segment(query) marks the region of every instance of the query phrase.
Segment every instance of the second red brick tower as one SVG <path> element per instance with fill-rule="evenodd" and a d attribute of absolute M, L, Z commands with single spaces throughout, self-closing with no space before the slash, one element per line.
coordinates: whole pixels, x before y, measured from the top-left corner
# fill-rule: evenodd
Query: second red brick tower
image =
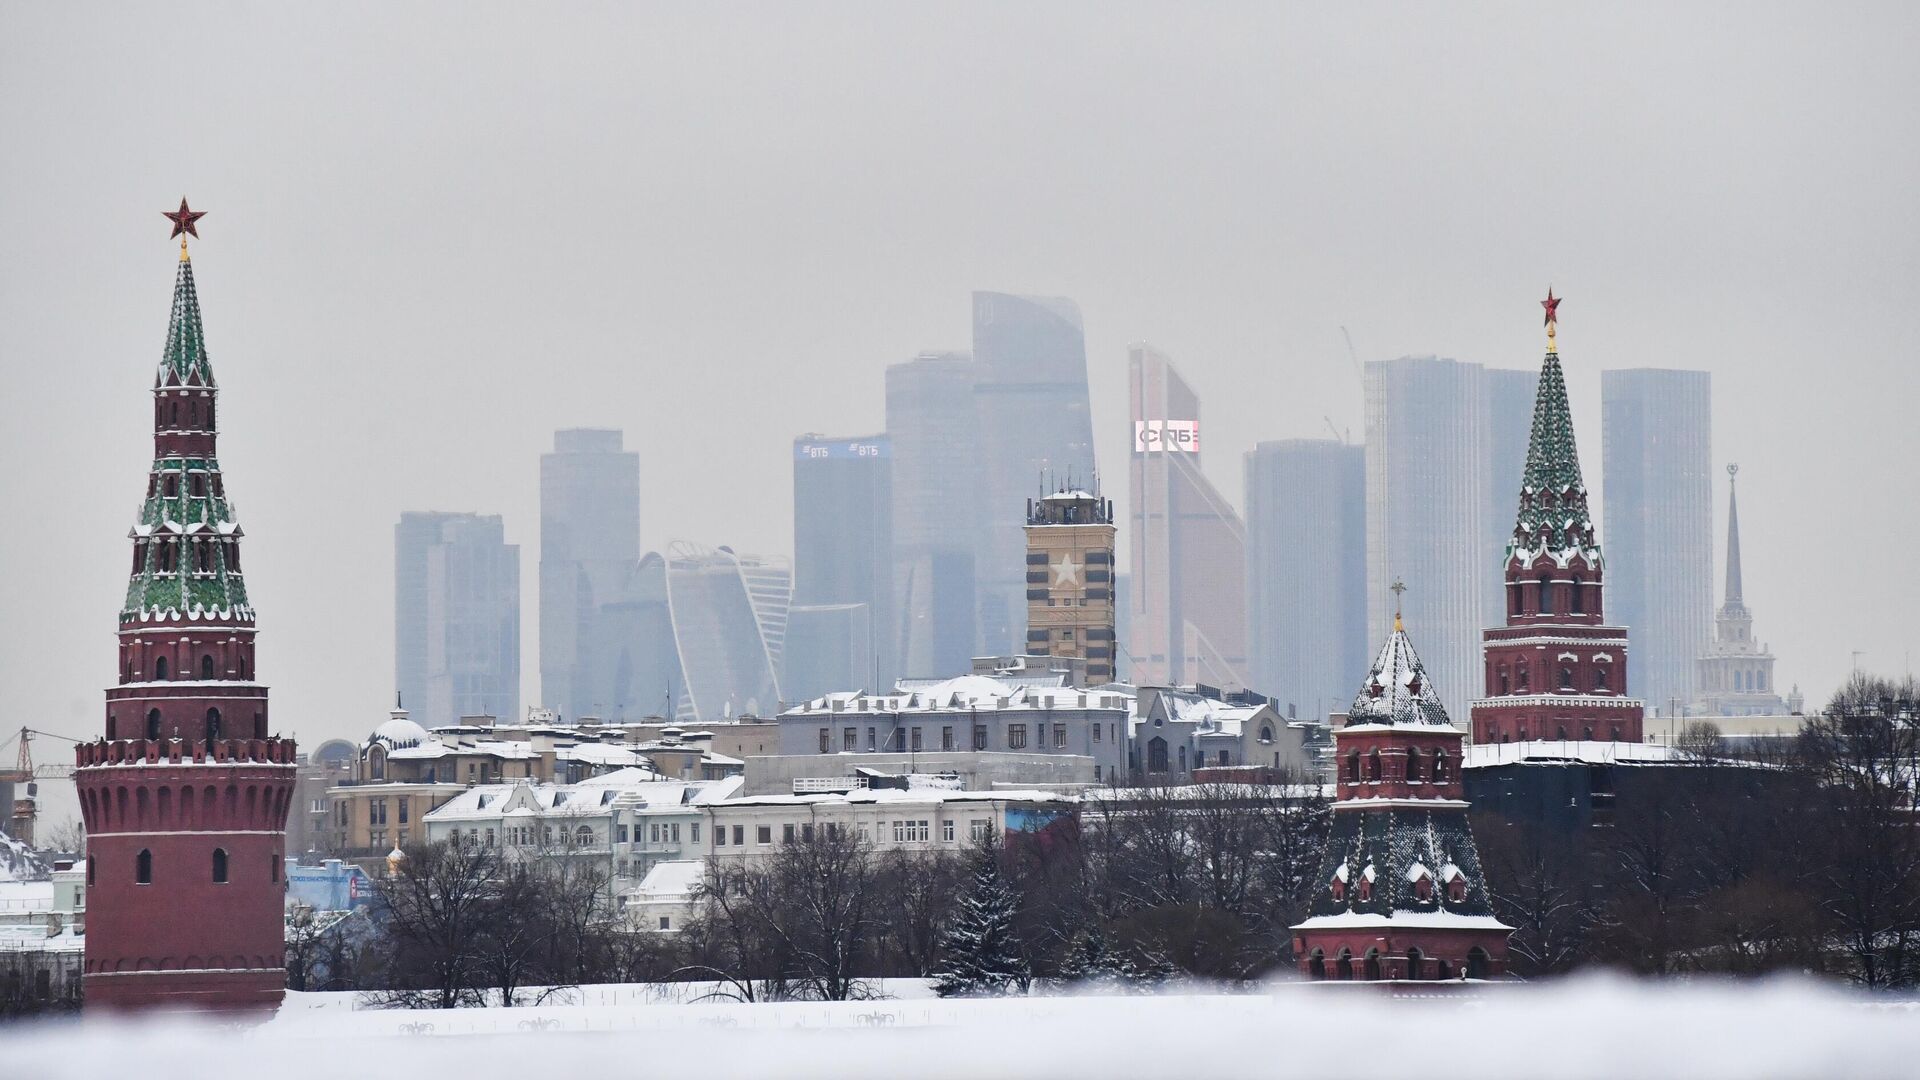
<path fill-rule="evenodd" d="M 1517 519 L 1504 562 L 1506 624 L 1483 631 L 1486 696 L 1471 703 L 1471 724 L 1474 743 L 1496 743 L 1534 739 L 1642 741 L 1643 704 L 1626 696 L 1628 633 L 1625 627 L 1605 625 L 1603 605 L 1604 563 L 1581 473 L 1565 383 L 1555 340 L 1557 299 L 1550 294 L 1545 306 L 1548 344 L 1540 375 Z"/>

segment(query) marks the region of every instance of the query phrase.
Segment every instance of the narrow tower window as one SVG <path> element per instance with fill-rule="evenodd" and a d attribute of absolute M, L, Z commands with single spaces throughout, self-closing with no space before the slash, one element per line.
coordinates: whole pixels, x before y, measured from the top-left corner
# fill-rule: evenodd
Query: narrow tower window
<path fill-rule="evenodd" d="M 205 719 L 206 725 L 206 736 L 208 740 L 216 740 L 222 737 L 221 726 L 221 716 L 217 708 L 208 708 Z"/>
<path fill-rule="evenodd" d="M 212 855 L 212 880 L 216 883 L 226 883 L 228 879 L 228 856 L 225 850 L 221 848 L 215 848 Z"/>
<path fill-rule="evenodd" d="M 1572 582 L 1570 593 L 1570 614 L 1584 614 L 1584 585 L 1583 580 L 1579 575 L 1575 575 Z"/>
<path fill-rule="evenodd" d="M 1543 575 L 1538 582 L 1538 606 L 1540 615 L 1553 614 L 1552 587 L 1550 579 Z"/>
<path fill-rule="evenodd" d="M 156 741 L 160 738 L 161 714 L 159 708 L 152 708 L 147 715 L 146 724 L 146 739 Z"/>
<path fill-rule="evenodd" d="M 169 666 L 166 657 L 162 656 L 155 661 L 154 675 L 155 681 L 167 681 L 169 677 Z"/>
<path fill-rule="evenodd" d="M 141 849 L 136 858 L 136 884 L 152 884 L 152 857 L 149 849 Z"/>
<path fill-rule="evenodd" d="M 203 654 L 201 661 L 201 678 L 207 680 L 211 680 L 215 678 L 215 663 L 211 654 Z"/>

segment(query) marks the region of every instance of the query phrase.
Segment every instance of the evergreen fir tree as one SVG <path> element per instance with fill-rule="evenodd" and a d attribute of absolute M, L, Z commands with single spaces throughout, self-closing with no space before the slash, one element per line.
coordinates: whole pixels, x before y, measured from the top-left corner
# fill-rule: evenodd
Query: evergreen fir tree
<path fill-rule="evenodd" d="M 1093 920 L 1071 943 L 1060 967 L 1060 981 L 1071 987 L 1084 990 L 1112 988 L 1128 973 L 1125 959 L 1113 953 L 1103 928 L 1097 920 Z"/>
<path fill-rule="evenodd" d="M 937 974 L 934 988 L 941 997 L 1004 994 L 1013 989 L 1025 990 L 1031 980 L 1030 967 L 1014 931 L 1018 905 L 1017 895 L 1001 880 L 996 849 L 987 844 L 978 853 L 971 888 L 959 904 L 953 919 L 941 936 L 940 949 L 945 968 Z"/>

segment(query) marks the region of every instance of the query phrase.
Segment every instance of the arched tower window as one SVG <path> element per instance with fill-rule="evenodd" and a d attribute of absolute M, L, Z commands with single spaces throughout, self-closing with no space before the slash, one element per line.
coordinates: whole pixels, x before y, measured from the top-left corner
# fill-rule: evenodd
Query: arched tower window
<path fill-rule="evenodd" d="M 1372 782 L 1379 782 L 1382 776 L 1381 759 L 1380 752 L 1376 749 L 1369 752 L 1367 763 L 1367 779 Z"/>
<path fill-rule="evenodd" d="M 215 678 L 215 661 L 211 654 L 203 654 L 201 661 L 201 678 L 204 680 L 211 680 Z"/>
<path fill-rule="evenodd" d="M 1370 948 L 1365 957 L 1364 978 L 1369 981 L 1379 981 L 1382 976 L 1381 969 L 1380 954 L 1377 948 Z"/>
<path fill-rule="evenodd" d="M 1424 957 L 1420 949 L 1410 946 L 1407 950 L 1407 974 L 1409 979 L 1418 980 L 1424 978 Z"/>
<path fill-rule="evenodd" d="M 1352 980 L 1353 974 L 1352 955 L 1350 949 L 1343 947 L 1337 957 L 1336 966 L 1337 977 L 1342 980 Z"/>
<path fill-rule="evenodd" d="M 1560 669 L 1560 687 L 1563 689 L 1574 689 L 1574 670 L 1569 666 L 1563 665 Z"/>
<path fill-rule="evenodd" d="M 1349 783 L 1358 783 L 1361 779 L 1360 753 L 1356 750 L 1350 752 L 1347 757 L 1347 778 Z"/>
<path fill-rule="evenodd" d="M 1573 579 L 1570 591 L 1570 614 L 1584 614 L 1584 585 L 1582 577 L 1576 573 Z"/>
<path fill-rule="evenodd" d="M 152 741 L 157 741 L 160 737 L 162 718 L 159 708 L 149 709 L 146 720 L 145 738 Z"/>
<path fill-rule="evenodd" d="M 179 402 L 176 400 L 170 403 L 169 420 L 170 426 L 178 429 L 180 414 Z"/>
<path fill-rule="evenodd" d="M 1433 781 L 1437 783 L 1445 783 L 1448 779 L 1448 757 L 1444 750 L 1435 750 L 1432 774 Z"/>
<path fill-rule="evenodd" d="M 152 884 L 152 858 L 150 850 L 143 849 L 137 854 L 135 871 L 136 877 L 136 884 Z"/>
<path fill-rule="evenodd" d="M 1325 979 L 1327 974 L 1324 951 L 1316 947 L 1309 955 L 1309 972 L 1310 978 L 1318 980 Z"/>
<path fill-rule="evenodd" d="M 1545 615 L 1553 613 L 1552 586 L 1550 578 L 1544 575 L 1538 579 L 1538 606 L 1539 614 Z"/>
<path fill-rule="evenodd" d="M 212 880 L 216 883 L 226 883 L 228 879 L 228 854 L 223 848 L 215 848 L 212 855 Z"/>
<path fill-rule="evenodd" d="M 1422 778 L 1421 774 L 1422 756 L 1420 751 L 1416 748 L 1411 748 L 1407 751 L 1406 760 L 1406 781 L 1411 782 L 1419 782 Z"/>
<path fill-rule="evenodd" d="M 154 675 L 155 681 L 168 681 L 169 677 L 169 667 L 167 659 L 164 655 L 156 659 L 154 670 Z"/>
<path fill-rule="evenodd" d="M 206 729 L 206 737 L 209 741 L 220 739 L 222 735 L 222 720 L 218 708 L 208 708 L 205 719 Z"/>

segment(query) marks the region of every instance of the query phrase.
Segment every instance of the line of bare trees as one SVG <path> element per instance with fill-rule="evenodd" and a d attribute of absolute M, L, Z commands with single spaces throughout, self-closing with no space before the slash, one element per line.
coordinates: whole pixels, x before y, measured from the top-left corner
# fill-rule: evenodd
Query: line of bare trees
<path fill-rule="evenodd" d="M 1088 801 L 1076 829 L 1010 837 L 988 849 L 880 850 L 846 830 L 822 828 L 758 861 L 715 862 L 701 890 L 703 913 L 683 939 L 684 971 L 720 981 L 738 998 L 795 997 L 842 999 L 867 993 L 867 980 L 888 976 L 933 977 L 949 972 L 959 959 L 942 947 L 982 855 L 999 861 L 999 878 L 1015 895 L 1010 930 L 1015 966 L 1037 979 L 1060 980 L 1086 972 L 1088 955 L 1101 956 L 1100 973 L 1163 977 L 1180 973 L 1228 979 L 1249 978 L 1288 961 L 1288 926 L 1304 913 L 1305 884 L 1327 834 L 1327 806 L 1315 787 L 1204 786 L 1124 789 Z"/>
<path fill-rule="evenodd" d="M 1516 971 L 1545 975 L 1600 964 L 1644 973 L 1706 972 L 1753 974 L 1784 970 L 1827 974 L 1877 989 L 1920 984 L 1920 727 L 1915 684 L 1857 675 L 1796 736 L 1775 746 L 1741 752 L 1748 767 L 1729 767 L 1711 732 L 1697 731 L 1689 743 L 1700 768 L 1615 768 L 1617 809 L 1611 827 L 1567 833 L 1476 815 L 1475 830 L 1500 916 L 1518 928 L 1511 944 Z"/>

